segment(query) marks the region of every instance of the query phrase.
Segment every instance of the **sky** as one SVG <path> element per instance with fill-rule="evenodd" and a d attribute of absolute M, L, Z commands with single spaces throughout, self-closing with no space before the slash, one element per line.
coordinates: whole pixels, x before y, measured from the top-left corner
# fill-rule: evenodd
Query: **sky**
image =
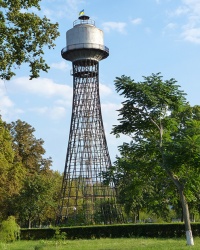
<path fill-rule="evenodd" d="M 52 169 L 62 173 L 64 169 L 68 140 L 71 116 L 73 79 L 70 73 L 72 66 L 71 62 L 63 60 L 60 51 L 66 46 L 66 31 L 73 27 L 73 22 L 78 19 L 79 12 L 84 9 L 85 14 L 95 21 L 95 26 L 104 31 L 104 43 L 110 50 L 109 57 L 99 62 L 100 88 L 100 93 L 103 121 L 109 150 L 112 163 L 118 153 L 117 147 L 129 139 L 125 137 L 117 138 L 110 134 L 114 124 L 118 124 L 118 114 L 116 110 L 120 108 L 122 99 L 115 91 L 114 82 L 115 78 L 124 75 L 129 76 L 136 81 L 143 81 L 142 76 L 149 76 L 153 73 L 161 72 L 164 81 L 175 77 L 180 87 L 187 95 L 187 99 L 191 105 L 200 105 L 200 0 L 108 0 L 42 0 L 39 15 L 46 15 L 53 23 L 58 22 L 60 35 L 56 40 L 56 48 L 52 50 L 45 49 L 44 58 L 51 68 L 48 73 L 41 72 L 40 77 L 29 81 L 29 68 L 25 65 L 16 70 L 16 76 L 9 81 L 0 81 L 0 113 L 4 121 L 11 122 L 19 119 L 28 123 L 35 128 L 36 139 L 43 138 L 46 152 L 45 157 L 51 157 L 53 161 Z"/>

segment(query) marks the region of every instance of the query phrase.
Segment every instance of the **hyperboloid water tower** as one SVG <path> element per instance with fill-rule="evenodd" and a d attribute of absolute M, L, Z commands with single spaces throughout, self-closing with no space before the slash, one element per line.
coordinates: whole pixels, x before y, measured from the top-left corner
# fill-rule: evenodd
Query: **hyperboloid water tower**
<path fill-rule="evenodd" d="M 99 92 L 99 61 L 109 57 L 109 49 L 104 44 L 103 31 L 95 27 L 95 23 L 87 16 L 83 14 L 73 23 L 73 28 L 67 31 L 66 36 L 66 46 L 61 52 L 62 57 L 67 60 L 72 62 L 73 70 L 73 99 L 71 121 L 70 131 L 62 187 L 62 193 L 59 216 L 64 224 L 72 225 L 95 224 L 102 224 L 121 223 L 123 219 L 116 203 L 116 191 L 113 182 L 107 183 L 104 178 L 106 171 L 111 167 L 111 162 L 109 154 L 103 125 Z"/>

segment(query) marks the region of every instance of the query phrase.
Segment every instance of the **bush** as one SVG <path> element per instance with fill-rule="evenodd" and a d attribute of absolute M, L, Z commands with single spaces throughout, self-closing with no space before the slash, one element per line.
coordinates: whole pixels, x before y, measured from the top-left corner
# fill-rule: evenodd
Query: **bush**
<path fill-rule="evenodd" d="M 73 227 L 59 228 L 51 229 L 53 228 L 39 229 L 21 229 L 21 240 L 27 240 L 31 239 L 35 240 L 44 239 L 54 239 L 58 240 L 71 239 L 83 239 L 106 238 L 137 237 L 159 238 L 185 237 L 185 227 L 183 223 L 170 223 L 156 224 L 153 223 L 149 224 L 131 224 L 111 225 L 79 226 Z M 192 228 L 193 236 L 200 237 L 200 223 L 191 223 Z"/>
<path fill-rule="evenodd" d="M 62 231 L 58 228 L 55 229 L 54 239 L 57 240 L 65 240 L 67 235 L 66 232 L 60 232 Z"/>
<path fill-rule="evenodd" d="M 36 228 L 38 229 L 34 228 L 36 229 L 21 229 L 21 233 L 20 236 L 21 240 L 36 240 L 45 239 L 45 240 L 49 239 L 53 239 L 54 235 L 55 237 L 55 232 L 56 230 L 52 228 Z"/>
<path fill-rule="evenodd" d="M 20 228 L 18 224 L 16 223 L 15 218 L 16 217 L 10 216 L 7 220 L 3 221 L 0 227 L 0 241 L 7 242 L 12 242 L 20 238 Z"/>

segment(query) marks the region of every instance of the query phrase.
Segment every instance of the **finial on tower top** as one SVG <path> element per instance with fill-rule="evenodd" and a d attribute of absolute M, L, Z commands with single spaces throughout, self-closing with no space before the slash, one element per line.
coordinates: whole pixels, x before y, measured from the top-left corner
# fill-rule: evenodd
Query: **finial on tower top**
<path fill-rule="evenodd" d="M 82 20 L 88 20 L 89 18 L 89 16 L 86 16 L 84 12 L 84 8 L 83 10 L 79 12 L 79 19 Z"/>

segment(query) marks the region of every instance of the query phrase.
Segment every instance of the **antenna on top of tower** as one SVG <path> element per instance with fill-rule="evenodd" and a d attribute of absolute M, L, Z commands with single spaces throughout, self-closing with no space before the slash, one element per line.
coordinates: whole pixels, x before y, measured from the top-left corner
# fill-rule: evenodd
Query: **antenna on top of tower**
<path fill-rule="evenodd" d="M 83 10 L 79 12 L 79 18 L 77 19 L 82 20 L 89 20 L 90 17 L 85 15 L 84 8 Z"/>

